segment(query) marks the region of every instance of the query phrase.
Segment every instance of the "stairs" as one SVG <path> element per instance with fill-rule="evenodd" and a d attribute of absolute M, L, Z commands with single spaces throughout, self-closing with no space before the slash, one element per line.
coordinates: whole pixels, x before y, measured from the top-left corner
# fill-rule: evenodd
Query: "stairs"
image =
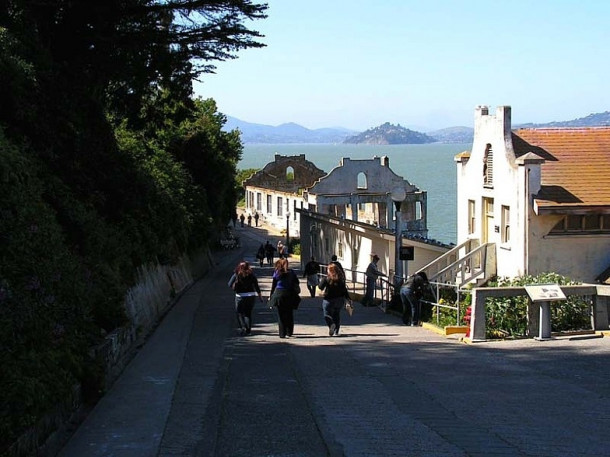
<path fill-rule="evenodd" d="M 450 285 L 454 287 L 462 288 L 468 284 L 473 284 L 477 286 L 485 282 L 496 274 L 496 258 L 495 243 L 486 243 L 480 246 L 478 240 L 468 240 L 452 249 L 421 269 L 426 273 L 430 282 Z"/>

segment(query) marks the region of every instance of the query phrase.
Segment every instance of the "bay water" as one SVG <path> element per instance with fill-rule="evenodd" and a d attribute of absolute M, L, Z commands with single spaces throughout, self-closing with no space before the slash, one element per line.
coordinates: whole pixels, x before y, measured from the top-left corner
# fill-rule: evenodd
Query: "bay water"
<path fill-rule="evenodd" d="M 436 143 L 419 145 L 411 144 L 403 145 L 321 144 L 245 144 L 242 158 L 238 165 L 238 169 L 262 168 L 268 163 L 274 161 L 274 154 L 289 155 L 305 154 L 305 158 L 327 173 L 339 165 L 341 158 L 346 157 L 353 159 L 370 159 L 374 157 L 388 156 L 390 169 L 423 191 L 427 191 L 428 201 L 428 223 L 429 237 L 447 243 L 457 243 L 456 222 L 456 197 L 457 193 L 456 184 L 457 171 L 453 156 L 465 150 L 470 150 L 472 144 L 444 144 Z"/>

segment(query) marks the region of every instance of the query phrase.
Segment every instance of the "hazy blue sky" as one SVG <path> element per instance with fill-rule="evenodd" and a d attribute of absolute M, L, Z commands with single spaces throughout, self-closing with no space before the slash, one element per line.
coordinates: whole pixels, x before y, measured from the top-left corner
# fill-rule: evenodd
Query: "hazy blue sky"
<path fill-rule="evenodd" d="M 426 130 L 459 125 L 472 126 L 475 105 L 489 105 L 494 113 L 497 105 L 512 105 L 513 123 L 561 121 L 610 110 L 610 2 L 602 0 L 313 0 L 269 0 L 268 19 L 252 23 L 252 27 L 264 34 L 265 48 L 241 51 L 236 60 L 218 63 L 216 74 L 204 75 L 203 84 L 196 84 L 196 95 L 215 98 L 220 112 L 250 122 L 273 125 L 295 122 L 309 128 L 341 126 L 361 131 L 385 122 Z"/>

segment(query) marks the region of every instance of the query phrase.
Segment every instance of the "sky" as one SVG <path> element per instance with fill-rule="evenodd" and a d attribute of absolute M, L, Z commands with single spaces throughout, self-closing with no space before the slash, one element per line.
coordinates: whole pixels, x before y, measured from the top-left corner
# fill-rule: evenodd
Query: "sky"
<path fill-rule="evenodd" d="M 195 84 L 195 96 L 214 99 L 221 113 L 249 122 L 270 125 L 293 122 L 308 128 L 341 127 L 362 131 L 388 122 L 421 131 L 428 131 L 455 126 L 473 127 L 474 110 L 477 105 L 488 105 L 492 114 L 499 105 L 511 105 L 513 124 L 532 122 L 539 123 L 568 120 L 610 110 L 610 1 L 600 0 L 268 0 L 268 18 L 246 24 L 265 35 L 261 40 L 267 47 L 238 51 L 237 59 L 216 63 L 216 73 L 203 75 L 201 83 Z"/>

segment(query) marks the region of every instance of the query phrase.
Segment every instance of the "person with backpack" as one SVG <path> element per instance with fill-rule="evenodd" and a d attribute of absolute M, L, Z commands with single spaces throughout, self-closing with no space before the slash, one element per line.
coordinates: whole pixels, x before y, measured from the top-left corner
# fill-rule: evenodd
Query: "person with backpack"
<path fill-rule="evenodd" d="M 254 273 L 248 262 L 242 260 L 236 267 L 233 274 L 228 282 L 228 286 L 232 288 L 235 292 L 235 310 L 240 330 L 242 335 L 250 335 L 252 327 L 252 313 L 257 295 L 259 299 L 263 303 L 261 291 L 257 278 Z"/>
<path fill-rule="evenodd" d="M 277 308 L 279 337 L 282 338 L 293 336 L 294 328 L 294 310 L 297 309 L 301 300 L 299 280 L 295 272 L 289 268 L 289 264 L 287 259 L 283 258 L 276 261 L 272 281 L 271 294 L 269 300 L 269 306 Z"/>

